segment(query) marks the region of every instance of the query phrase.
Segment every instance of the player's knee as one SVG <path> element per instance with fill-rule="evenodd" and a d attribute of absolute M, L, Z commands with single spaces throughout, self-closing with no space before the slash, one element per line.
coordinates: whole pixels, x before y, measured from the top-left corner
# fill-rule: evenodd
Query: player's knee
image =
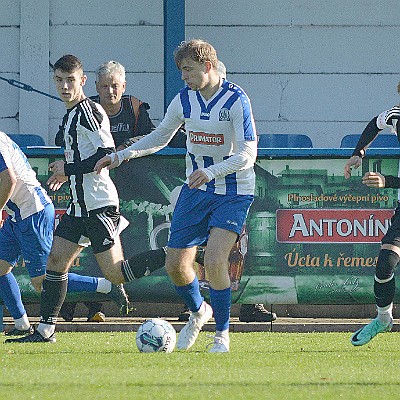
<path fill-rule="evenodd" d="M 167 272 L 169 276 L 174 277 L 185 275 L 190 268 L 189 269 L 187 265 L 180 264 L 176 264 L 170 263 L 167 262 L 165 266 L 166 272 Z"/>
<path fill-rule="evenodd" d="M 207 275 L 209 281 L 213 283 L 218 282 L 223 282 L 229 279 L 229 267 L 227 261 L 226 263 L 218 264 L 205 264 L 206 275 Z M 216 288 L 215 286 L 212 287 Z"/>
<path fill-rule="evenodd" d="M 176 264 L 167 262 L 165 268 L 169 276 L 174 284 L 178 286 L 183 286 L 188 284 L 194 280 L 196 275 L 192 265 L 188 264 L 178 263 Z"/>
<path fill-rule="evenodd" d="M 394 251 L 389 249 L 383 248 L 380 252 L 378 258 L 376 269 L 376 277 L 381 280 L 385 280 L 390 278 L 393 274 L 394 270 L 398 263 L 400 259 L 399 255 Z"/>
<path fill-rule="evenodd" d="M 205 253 L 204 260 L 204 265 L 207 271 L 208 271 L 212 272 L 213 270 L 220 271 L 225 269 L 228 270 L 229 261 L 229 254 L 224 254 L 220 252 L 214 251 L 215 252 L 207 250 Z"/>
<path fill-rule="evenodd" d="M 165 268 L 168 274 L 172 277 L 174 276 L 185 275 L 189 272 L 189 273 L 193 273 L 193 264 L 195 256 L 195 251 L 190 249 L 183 251 L 179 249 L 169 248 L 166 255 L 165 264 Z"/>

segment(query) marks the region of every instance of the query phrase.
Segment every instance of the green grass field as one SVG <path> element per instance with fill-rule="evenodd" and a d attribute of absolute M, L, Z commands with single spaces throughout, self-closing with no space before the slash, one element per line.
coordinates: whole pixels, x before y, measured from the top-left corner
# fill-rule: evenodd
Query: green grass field
<path fill-rule="evenodd" d="M 231 333 L 231 352 L 223 354 L 209 354 L 204 350 L 209 340 L 205 333 L 201 333 L 193 349 L 188 352 L 182 352 L 146 354 L 138 352 L 135 343 L 135 333 L 57 333 L 57 344 L 4 344 L 0 346 L 0 391 L 2 399 L 213 399 L 326 399 L 400 399 L 400 350 L 398 333 L 381 334 L 368 345 L 356 349 L 349 343 L 349 333 Z"/>

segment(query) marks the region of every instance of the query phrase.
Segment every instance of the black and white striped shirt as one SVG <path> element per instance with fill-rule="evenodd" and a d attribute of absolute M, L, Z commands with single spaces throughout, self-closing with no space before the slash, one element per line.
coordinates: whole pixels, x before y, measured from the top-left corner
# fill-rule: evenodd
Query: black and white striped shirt
<path fill-rule="evenodd" d="M 65 144 L 65 173 L 69 178 L 70 192 L 71 198 L 67 213 L 77 217 L 88 217 L 90 211 L 109 206 L 119 207 L 118 193 L 111 179 L 107 168 L 102 169 L 100 175 L 93 171 L 96 162 L 105 155 L 113 151 L 114 143 L 110 130 L 110 124 L 106 113 L 102 107 L 87 97 L 72 108 L 68 110 L 64 117 L 60 128 L 63 132 Z"/>

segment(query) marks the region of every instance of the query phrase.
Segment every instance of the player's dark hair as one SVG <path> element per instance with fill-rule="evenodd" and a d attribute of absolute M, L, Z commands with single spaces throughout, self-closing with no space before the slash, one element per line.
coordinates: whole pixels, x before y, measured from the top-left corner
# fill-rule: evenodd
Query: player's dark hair
<path fill-rule="evenodd" d="M 55 71 L 58 69 L 64 72 L 72 73 L 79 69 L 83 71 L 83 67 L 82 63 L 76 56 L 72 55 L 65 55 L 56 61 L 56 62 L 53 67 L 53 71 Z"/>
<path fill-rule="evenodd" d="M 180 65 L 183 59 L 189 58 L 197 62 L 202 63 L 210 61 L 215 69 L 219 68 L 218 67 L 218 61 L 217 54 L 215 49 L 212 45 L 205 41 L 201 39 L 191 39 L 193 40 L 185 41 L 181 42 L 180 44 L 174 52 L 174 59 L 176 64 L 179 69 Z"/>

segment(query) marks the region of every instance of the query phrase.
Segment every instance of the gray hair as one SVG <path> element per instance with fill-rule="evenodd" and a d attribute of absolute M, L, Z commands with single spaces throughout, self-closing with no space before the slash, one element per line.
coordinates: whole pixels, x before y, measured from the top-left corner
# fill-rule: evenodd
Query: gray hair
<path fill-rule="evenodd" d="M 219 61 L 218 60 L 218 64 L 217 71 L 218 73 L 221 78 L 226 79 L 226 68 L 223 62 Z"/>
<path fill-rule="evenodd" d="M 122 83 L 123 81 L 124 83 L 126 79 L 125 74 L 125 69 L 123 65 L 116 61 L 111 60 L 106 62 L 99 66 L 97 70 L 95 71 L 96 77 L 96 82 L 98 82 L 101 75 L 102 76 L 107 76 L 120 75 Z"/>

